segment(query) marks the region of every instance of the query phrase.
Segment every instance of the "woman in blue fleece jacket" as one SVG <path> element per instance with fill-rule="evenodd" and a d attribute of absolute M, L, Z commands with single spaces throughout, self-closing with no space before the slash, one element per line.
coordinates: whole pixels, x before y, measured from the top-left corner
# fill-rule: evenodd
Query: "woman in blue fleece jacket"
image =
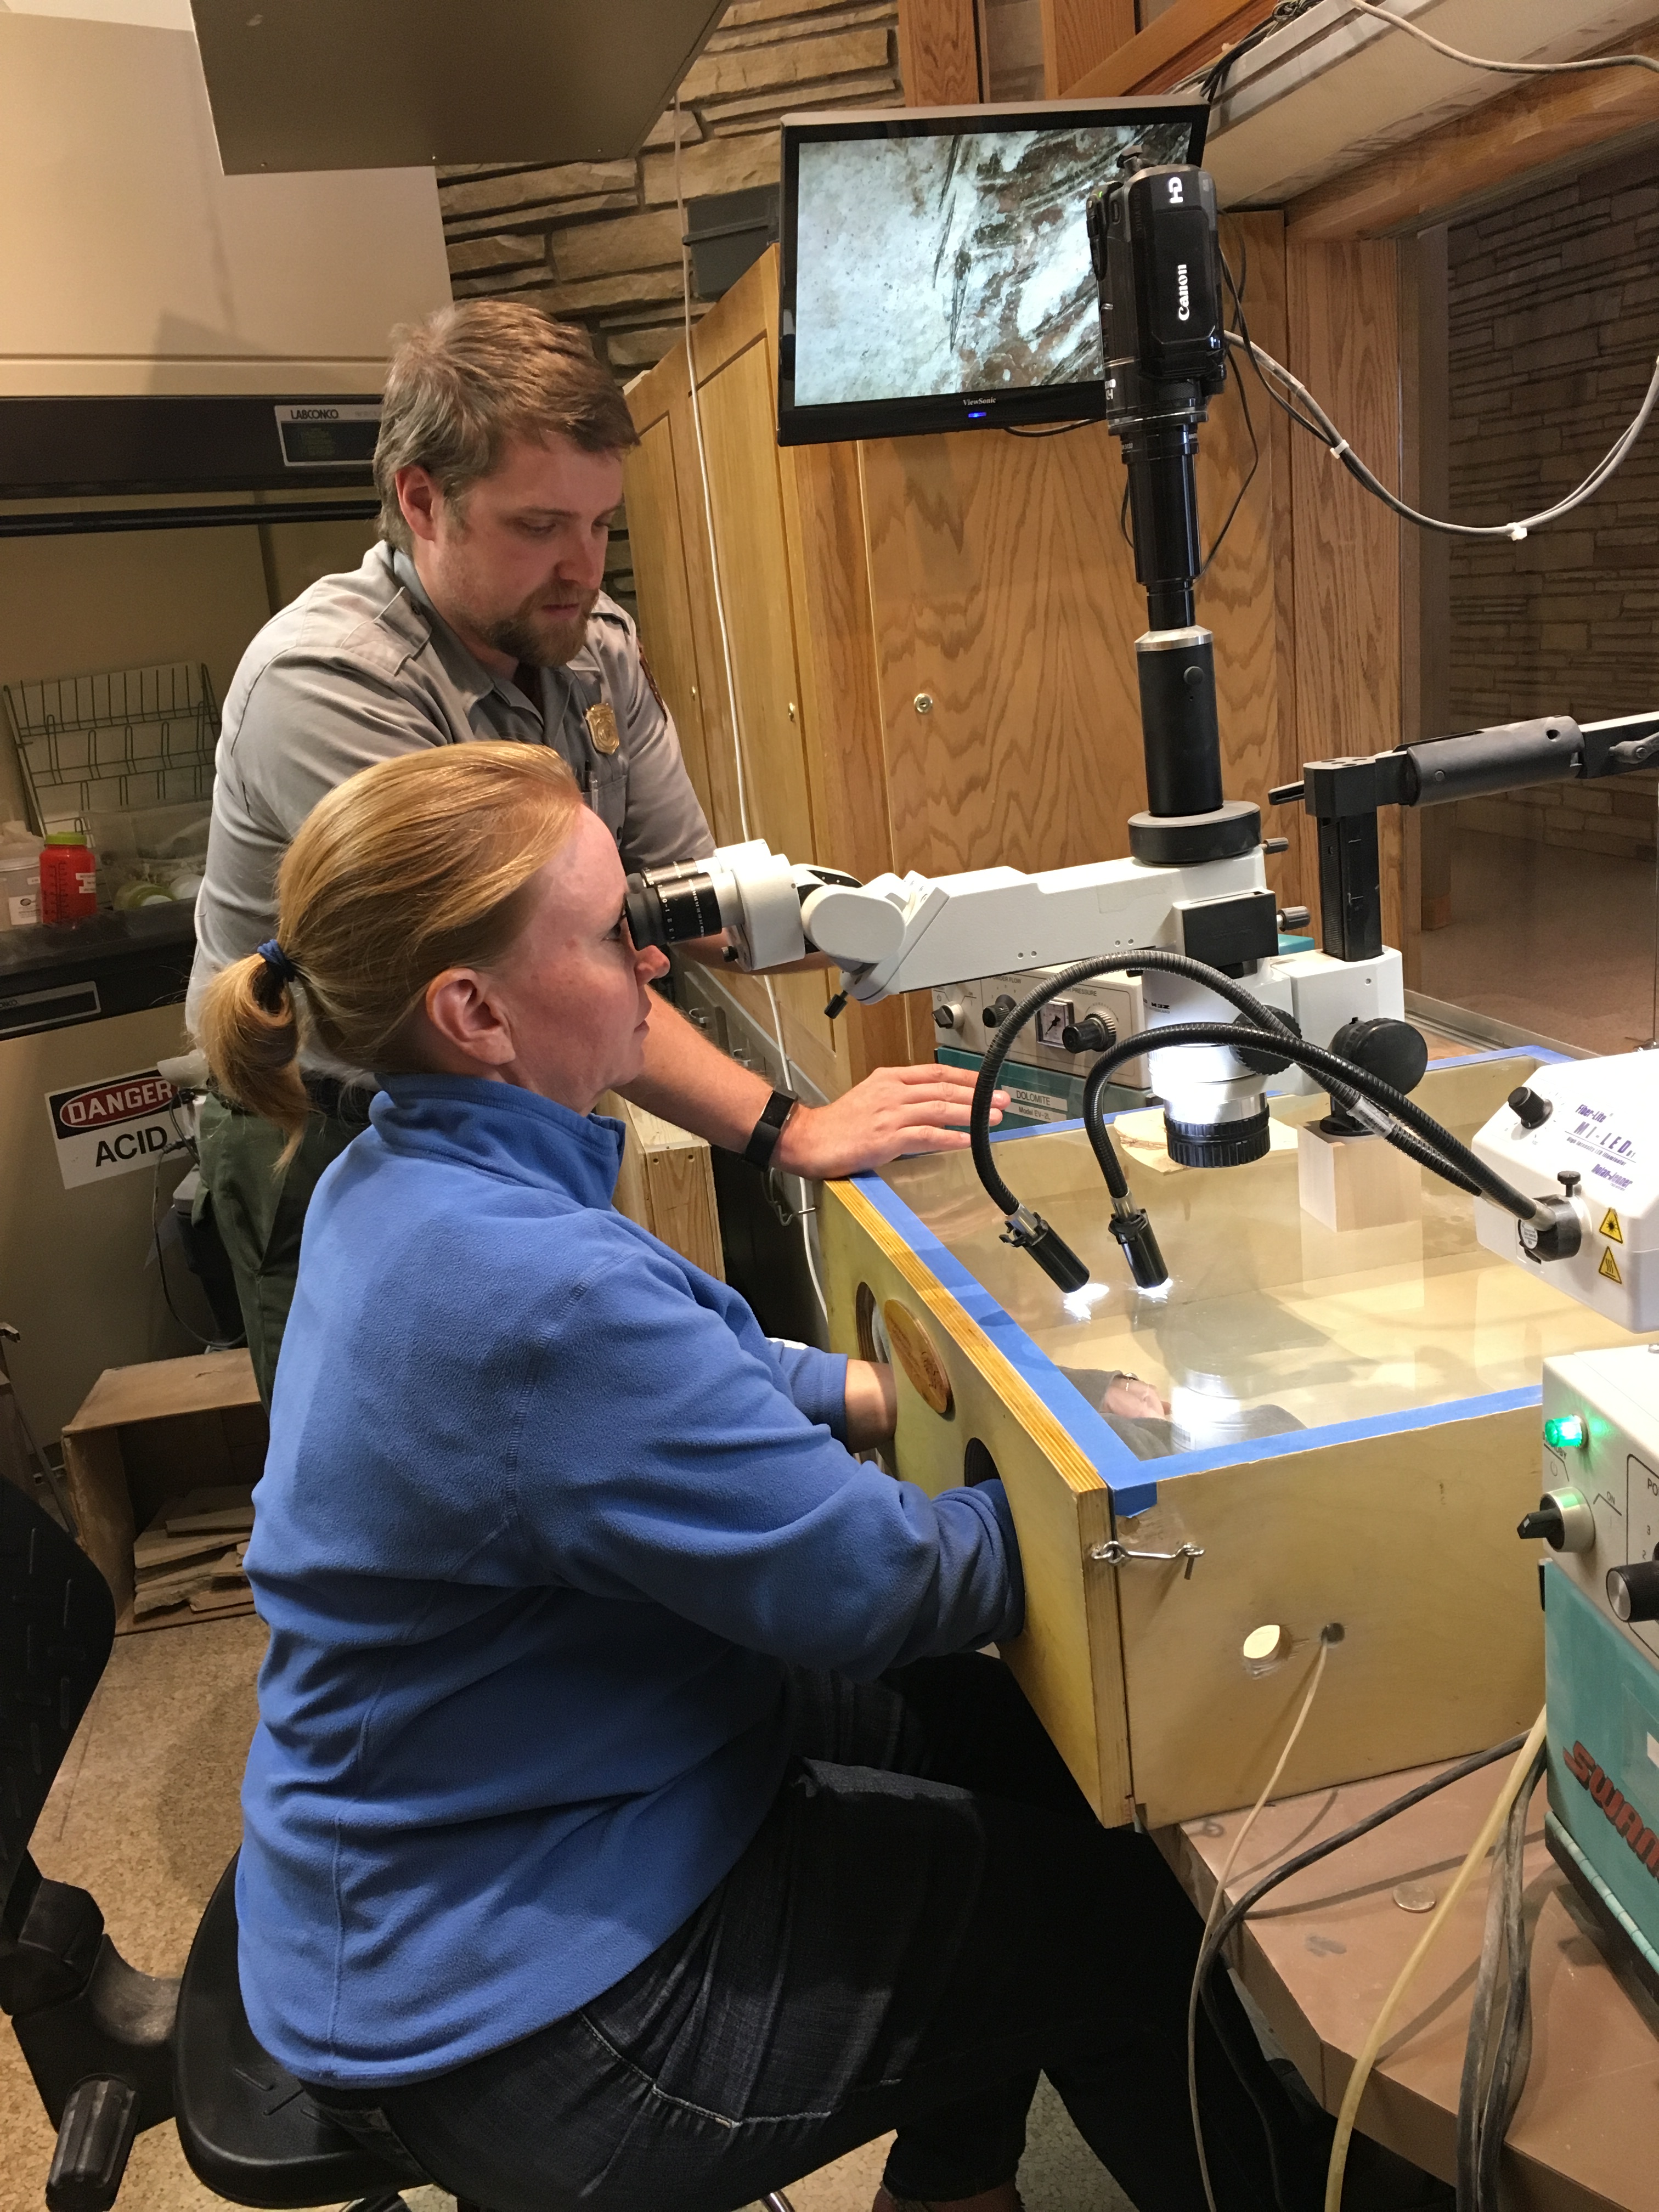
<path fill-rule="evenodd" d="M 623 1133 L 592 1105 L 639 1071 L 650 982 L 666 963 L 629 941 L 616 848 L 552 751 L 477 743 L 373 767 L 321 802 L 282 866 L 279 937 L 217 979 L 203 1028 L 220 1090 L 297 1132 L 309 1107 L 295 1058 L 302 1035 L 343 1061 L 382 1071 L 368 1128 L 324 1176 L 309 1212 L 246 1567 L 271 1635 L 246 1777 L 237 1895 L 245 2004 L 259 2040 L 364 2139 L 490 2212 L 724 2212 L 896 2127 L 878 2204 L 1012 2210 L 1026 2110 L 1042 2068 L 1141 2212 L 1189 2212 L 1202 2202 L 1185 2105 L 1182 2024 L 1197 1921 L 1146 1838 L 1100 1830 L 1003 1667 L 975 1648 L 1019 1634 L 1024 1603 L 1015 1530 L 1000 1482 L 931 1498 L 852 1455 L 891 1431 L 888 1370 L 766 1339 L 744 1301 L 612 1210 Z M 1212 2118 L 1211 2155 L 1228 2206 L 1270 2205 L 1258 2125 L 1228 2076 Z"/>

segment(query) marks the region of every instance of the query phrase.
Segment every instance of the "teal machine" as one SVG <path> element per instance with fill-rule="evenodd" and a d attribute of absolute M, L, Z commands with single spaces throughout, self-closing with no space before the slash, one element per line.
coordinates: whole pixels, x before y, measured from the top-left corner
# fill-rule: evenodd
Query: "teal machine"
<path fill-rule="evenodd" d="M 1548 1548 L 1540 1571 L 1545 1611 L 1550 1802 L 1546 1832 L 1550 1850 L 1599 1918 L 1621 1938 L 1644 1980 L 1659 1996 L 1659 1345 L 1645 1345 L 1549 1359 L 1544 1368 L 1544 1495 L 1520 1533 L 1543 1538 Z"/>
<path fill-rule="evenodd" d="M 1640 1344 L 1547 1359 L 1542 1376 L 1542 1497 L 1519 1531 L 1542 1542 L 1549 1771 L 1548 1843 L 1551 1851 L 1603 1923 L 1620 1936 L 1643 1976 L 1659 1995 L 1659 1345 Z M 1491 1166 L 1538 1191 L 1559 1185 L 1571 1218 L 1548 1249 L 1481 1200 L 1475 1201 L 1479 1239 L 1522 1266 L 1543 1266 L 1557 1286 L 1636 1336 L 1659 1326 L 1659 1162 L 1653 1135 L 1659 1116 L 1659 1053 L 1647 1051 L 1540 1067 L 1475 1138 L 1475 1149 Z"/>

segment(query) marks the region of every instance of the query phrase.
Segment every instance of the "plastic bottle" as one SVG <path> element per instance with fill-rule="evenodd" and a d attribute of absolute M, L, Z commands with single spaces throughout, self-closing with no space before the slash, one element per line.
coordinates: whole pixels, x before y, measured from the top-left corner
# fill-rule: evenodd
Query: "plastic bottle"
<path fill-rule="evenodd" d="M 93 917 L 97 912 L 96 863 L 93 853 L 78 832 L 49 833 L 40 860 L 40 919 L 45 923 L 70 923 Z"/>
<path fill-rule="evenodd" d="M 39 920 L 40 857 L 43 841 L 32 834 L 22 822 L 9 821 L 0 824 L 0 929 L 34 925 Z"/>

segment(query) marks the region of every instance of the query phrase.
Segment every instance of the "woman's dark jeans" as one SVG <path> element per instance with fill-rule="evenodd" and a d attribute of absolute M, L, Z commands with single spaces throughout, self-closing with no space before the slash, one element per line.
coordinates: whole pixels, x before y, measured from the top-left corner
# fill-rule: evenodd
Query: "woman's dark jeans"
<path fill-rule="evenodd" d="M 898 2130 L 884 2176 L 895 2197 L 926 2201 L 965 2197 L 1014 2175 L 1038 2074 L 1046 2071 L 1084 2136 L 1140 2212 L 1203 2212 L 1188 2112 L 1185 2050 L 1186 1998 L 1200 1933 L 1198 1917 L 1150 1839 L 1099 1826 L 1004 1664 L 967 1656 L 915 1664 L 872 1686 L 805 1672 L 793 1678 L 794 1758 L 770 1813 L 733 1869 L 689 1921 L 626 1978 L 569 2018 L 444 2075 L 409 2087 L 318 2098 L 359 2131 L 387 2124 L 431 2179 L 492 2212 L 732 2212 L 888 2130 Z M 1206 2027 L 1200 2060 L 1209 2156 L 1221 2212 L 1273 2212 L 1263 2128 Z M 1247 2032 L 1255 2094 L 1289 2104 Z"/>

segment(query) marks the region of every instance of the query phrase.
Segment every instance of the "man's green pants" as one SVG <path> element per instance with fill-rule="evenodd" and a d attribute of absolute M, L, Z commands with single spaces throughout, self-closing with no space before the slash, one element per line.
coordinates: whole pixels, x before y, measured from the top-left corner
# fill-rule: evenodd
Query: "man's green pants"
<path fill-rule="evenodd" d="M 367 1125 L 366 1113 L 345 1118 L 319 1111 L 313 1113 L 294 1158 L 280 1164 L 286 1135 L 270 1121 L 209 1096 L 201 1105 L 198 1163 L 204 1188 L 198 1211 L 210 1206 L 212 1219 L 231 1264 L 258 1388 L 268 1409 L 277 1359 L 295 1285 L 304 1218 L 313 1193 L 324 1170 Z"/>

